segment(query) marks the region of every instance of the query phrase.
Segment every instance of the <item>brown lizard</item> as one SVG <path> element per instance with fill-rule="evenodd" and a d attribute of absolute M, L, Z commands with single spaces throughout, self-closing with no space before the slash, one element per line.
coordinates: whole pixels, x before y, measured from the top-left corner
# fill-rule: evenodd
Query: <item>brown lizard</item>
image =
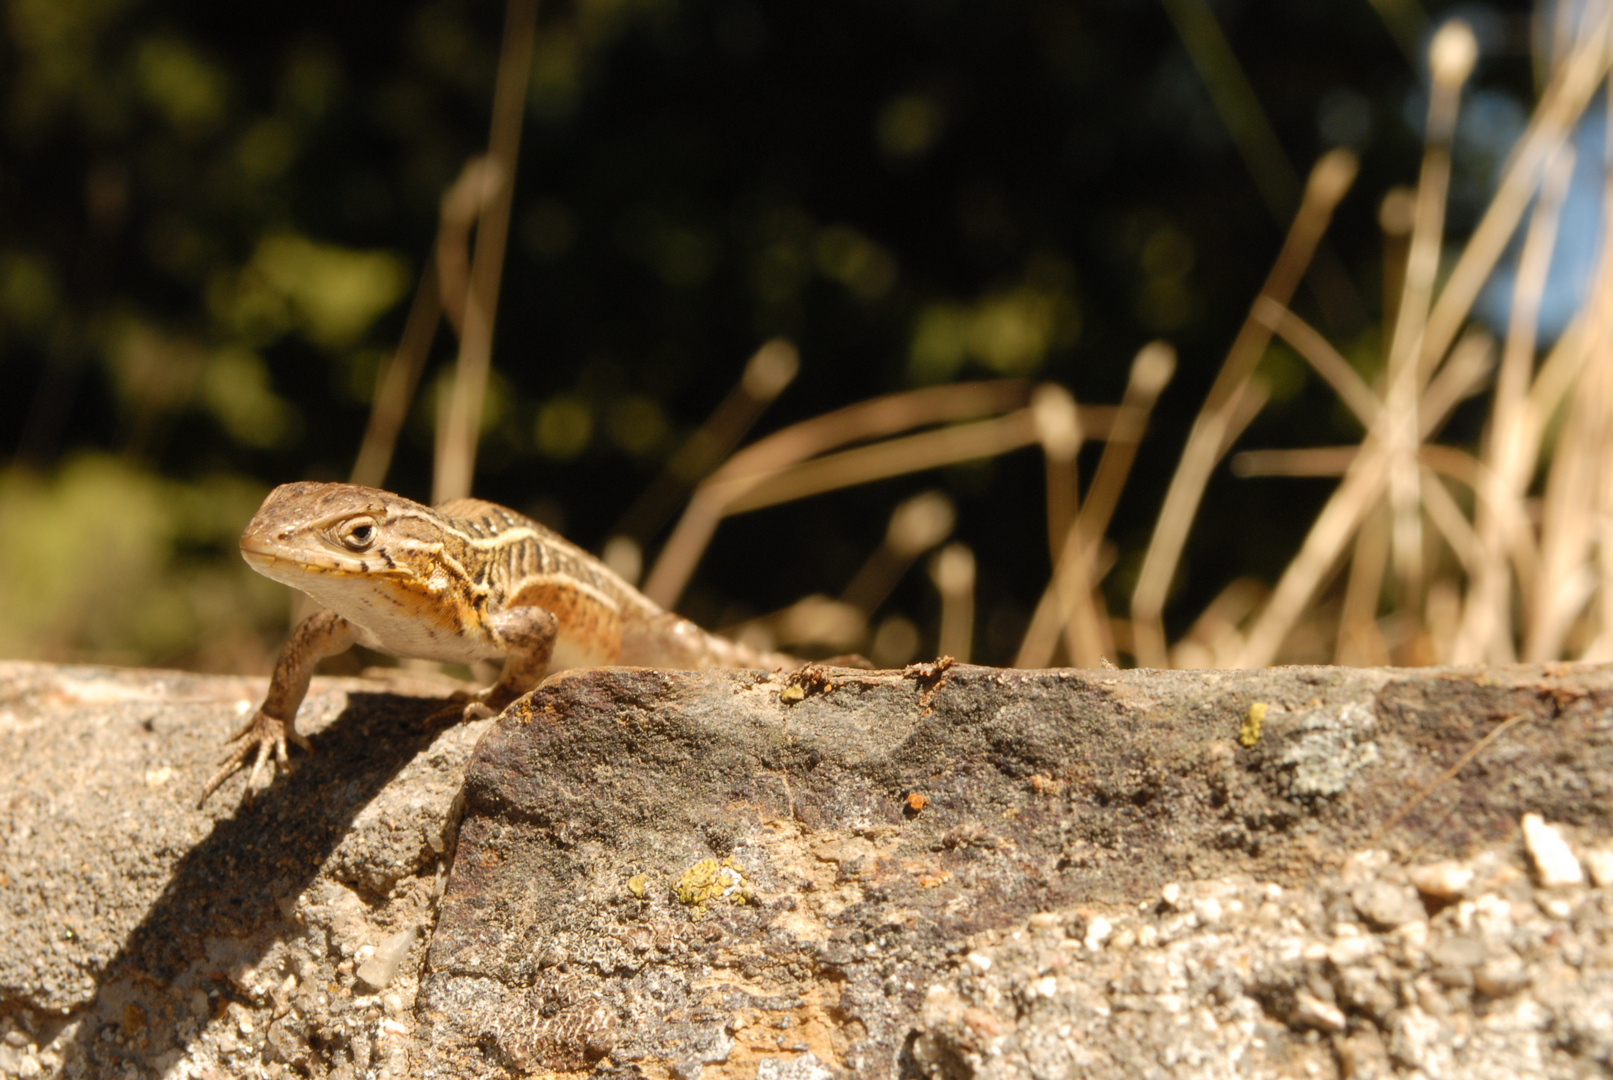
<path fill-rule="evenodd" d="M 402 657 L 465 663 L 502 657 L 506 660 L 499 680 L 478 694 L 461 696 L 464 718 L 494 715 L 554 671 L 575 666 L 619 664 L 673 668 L 796 667 L 802 662 L 725 640 L 654 604 L 598 560 L 541 525 L 497 504 L 462 498 L 431 508 L 381 490 L 349 484 L 304 482 L 282 485 L 271 492 L 240 538 L 241 554 L 256 571 L 306 593 L 324 607 L 298 624 L 280 653 L 264 703 L 231 741 L 241 743 L 204 787 L 198 806 L 255 753 L 247 791 L 253 789 L 272 752 L 278 765 L 288 766 L 287 741 L 312 749 L 293 723 L 318 660 L 360 644 Z"/>

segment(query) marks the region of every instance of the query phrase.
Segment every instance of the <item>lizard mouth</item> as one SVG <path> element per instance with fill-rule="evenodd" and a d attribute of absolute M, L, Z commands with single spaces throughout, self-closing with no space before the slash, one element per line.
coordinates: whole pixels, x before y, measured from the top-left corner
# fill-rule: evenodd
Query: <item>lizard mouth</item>
<path fill-rule="evenodd" d="M 247 534 L 240 539 L 240 550 L 243 558 L 257 571 L 277 580 L 311 572 L 346 575 L 357 575 L 370 571 L 359 558 L 336 553 L 314 552 L 277 543 L 269 538 Z"/>
<path fill-rule="evenodd" d="M 395 563 L 383 553 L 371 552 L 359 555 L 344 551 L 282 543 L 270 536 L 249 532 L 241 537 L 239 546 L 243 558 L 255 571 L 273 579 L 297 588 L 311 576 L 377 579 L 408 578 L 409 572 Z"/>

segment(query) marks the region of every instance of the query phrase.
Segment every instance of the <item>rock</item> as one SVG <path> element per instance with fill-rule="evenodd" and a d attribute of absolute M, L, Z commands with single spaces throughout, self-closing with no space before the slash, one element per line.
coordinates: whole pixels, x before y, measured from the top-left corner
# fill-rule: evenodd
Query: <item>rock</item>
<path fill-rule="evenodd" d="M 1421 894 L 1436 901 L 1450 901 L 1461 898 L 1473 882 L 1475 875 L 1472 869 L 1454 860 L 1442 860 L 1437 862 L 1410 868 L 1407 877 Z"/>
<path fill-rule="evenodd" d="M 1522 824 L 1525 844 L 1535 865 L 1541 885 L 1547 888 L 1583 884 L 1584 878 L 1582 867 L 1558 828 L 1545 822 L 1539 814 L 1530 813 L 1523 815 Z"/>
<path fill-rule="evenodd" d="M 10 1065 L 56 1075 L 509 1077 L 542 1074 L 800 1078 L 1131 1076 L 1138 1060 L 1189 1075 L 1235 1060 L 1242 1075 L 1389 1075 L 1393 1068 L 1530 1077 L 1594 1071 L 1613 1054 L 1613 928 L 1606 905 L 1570 892 L 1535 899 L 1514 834 L 1523 813 L 1570 824 L 1590 852 L 1612 847 L 1613 670 L 1586 666 L 1472 671 L 1018 672 L 936 664 L 904 673 L 825 670 L 809 681 L 757 673 L 599 670 L 556 677 L 496 721 L 424 733 L 419 722 L 437 706 L 406 683 L 318 679 L 301 723 L 319 749 L 247 807 L 235 780 L 200 814 L 190 800 L 263 680 L 0 664 L 0 777 L 10 828 L 0 859 L 0 1039 Z M 1404 853 L 1475 870 L 1459 888 L 1403 867 Z M 1452 777 L 1445 771 L 1505 716 L 1529 716 Z M 1265 705 L 1258 737 L 1239 743 L 1252 701 Z"/>
<path fill-rule="evenodd" d="M 290 1063 L 314 1075 L 365 1056 L 378 1029 L 353 973 L 355 952 L 417 914 L 448 865 L 430 844 L 451 822 L 470 749 L 490 721 L 426 733 L 421 723 L 440 703 L 419 680 L 317 679 L 298 720 L 317 752 L 291 751 L 295 769 L 245 806 L 241 779 L 232 779 L 199 811 L 195 796 L 224 753 L 225 742 L 265 691 L 267 680 L 200 676 L 172 672 L 0 663 L 0 791 L 6 792 L 8 839 L 0 860 L 0 1016 L 30 1016 L 41 1046 L 66 1057 L 65 1076 L 252 1075 Z M 393 978 L 413 1001 L 417 969 L 405 968 Z M 163 1055 L 181 1048 L 178 1064 Z"/>
<path fill-rule="evenodd" d="M 1593 882 L 1598 888 L 1607 888 L 1613 885 L 1613 848 L 1600 848 L 1586 852 L 1584 861 Z"/>
<path fill-rule="evenodd" d="M 1296 997 L 1296 1005 L 1288 1020 L 1291 1025 L 1301 1028 L 1312 1028 L 1326 1032 L 1340 1032 L 1346 1029 L 1347 1023 L 1343 1013 L 1335 1004 L 1321 999 L 1309 993 L 1301 992 Z"/>
<path fill-rule="evenodd" d="M 369 986 L 378 990 L 386 988 L 396 974 L 401 963 L 408 955 L 416 940 L 418 927 L 412 925 L 386 939 L 375 951 L 373 955 L 356 968 L 356 975 Z"/>
<path fill-rule="evenodd" d="M 1352 903 L 1361 916 L 1374 926 L 1381 929 L 1393 929 L 1426 917 L 1426 913 L 1416 891 L 1410 887 L 1379 879 L 1352 891 Z"/>

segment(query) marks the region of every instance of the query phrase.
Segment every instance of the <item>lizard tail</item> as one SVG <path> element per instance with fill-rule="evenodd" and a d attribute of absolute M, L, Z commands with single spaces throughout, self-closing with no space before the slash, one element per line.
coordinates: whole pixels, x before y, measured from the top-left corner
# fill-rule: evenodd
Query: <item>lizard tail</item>
<path fill-rule="evenodd" d="M 786 654 L 759 650 L 705 631 L 690 621 L 668 612 L 659 614 L 636 627 L 625 628 L 619 660 L 621 664 L 685 669 L 724 668 L 743 668 L 773 670 L 800 668 L 805 662 Z"/>

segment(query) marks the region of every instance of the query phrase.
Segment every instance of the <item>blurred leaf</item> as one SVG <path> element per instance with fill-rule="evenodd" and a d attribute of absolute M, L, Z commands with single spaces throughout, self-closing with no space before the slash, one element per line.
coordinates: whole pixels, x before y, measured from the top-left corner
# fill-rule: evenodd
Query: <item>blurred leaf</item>
<path fill-rule="evenodd" d="M 297 417 L 295 409 L 271 390 L 268 369 L 259 355 L 240 348 L 222 350 L 210 358 L 203 370 L 199 388 L 202 402 L 238 443 L 255 448 L 268 448 L 283 445 L 295 434 Z"/>
<path fill-rule="evenodd" d="M 265 344 L 295 328 L 316 344 L 335 349 L 352 346 L 368 332 L 375 320 L 399 301 L 410 284 L 406 262 L 388 251 L 360 251 L 320 243 L 288 233 L 263 238 L 248 265 L 238 274 L 219 276 L 210 287 L 210 299 L 216 315 L 250 342 Z"/>
<path fill-rule="evenodd" d="M 0 309 L 6 321 L 17 327 L 32 331 L 43 329 L 53 322 L 59 310 L 60 298 L 55 276 L 43 261 L 31 255 L 14 251 L 0 254 Z"/>
<path fill-rule="evenodd" d="M 184 133 L 192 135 L 206 133 L 218 125 L 225 113 L 227 84 L 223 72 L 197 54 L 187 42 L 177 37 L 162 36 L 146 39 L 137 49 L 135 60 L 136 80 L 142 95 L 161 112 L 172 126 Z"/>
<path fill-rule="evenodd" d="M 264 489 L 241 480 L 205 481 L 193 488 L 160 479 L 125 462 L 98 455 L 82 455 L 47 477 L 14 466 L 0 473 L 0 611 L 0 652 L 7 656 L 135 661 L 172 657 L 196 646 L 203 627 L 219 632 L 251 635 L 284 604 L 278 589 L 261 587 L 244 565 L 221 574 L 216 556 L 196 567 L 175 546 L 182 536 L 192 545 L 233 547 L 236 535 Z M 200 575 L 207 587 L 192 588 Z"/>
<path fill-rule="evenodd" d="M 563 460 L 575 457 L 586 448 L 592 436 L 593 424 L 592 411 L 585 400 L 575 395 L 562 394 L 545 401 L 538 410 L 535 428 L 535 435 L 538 448 L 546 457 Z"/>

